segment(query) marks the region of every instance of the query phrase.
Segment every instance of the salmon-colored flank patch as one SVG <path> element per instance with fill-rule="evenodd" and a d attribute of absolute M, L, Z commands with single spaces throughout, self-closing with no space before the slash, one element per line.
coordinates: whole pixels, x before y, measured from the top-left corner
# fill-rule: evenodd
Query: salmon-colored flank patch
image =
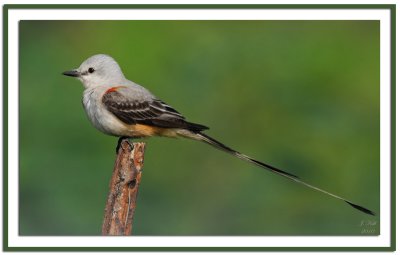
<path fill-rule="evenodd" d="M 115 92 L 120 88 L 124 87 L 126 86 L 115 86 L 117 87 L 112 87 L 108 89 L 105 93 L 106 95 L 106 93 Z"/>
<path fill-rule="evenodd" d="M 156 135 L 170 137 L 177 137 L 177 135 L 176 130 L 168 128 L 163 128 L 151 126 L 150 125 L 138 124 L 131 125 L 125 124 L 126 129 L 127 127 L 127 133 L 126 131 L 127 136 L 140 137 L 148 137 Z"/>

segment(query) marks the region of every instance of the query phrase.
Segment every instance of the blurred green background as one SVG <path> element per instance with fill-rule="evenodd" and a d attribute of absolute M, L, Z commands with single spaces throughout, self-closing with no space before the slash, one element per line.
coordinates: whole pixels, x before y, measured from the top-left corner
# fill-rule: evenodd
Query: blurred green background
<path fill-rule="evenodd" d="M 209 135 L 244 153 L 300 176 L 303 180 L 366 206 L 377 213 L 377 217 L 370 217 L 336 200 L 241 161 L 201 143 L 179 139 L 157 138 L 148 139 L 144 172 L 140 189 L 134 224 L 134 235 L 362 235 L 362 223 L 370 220 L 377 223 L 372 234 L 379 234 L 379 21 L 20 21 L 20 28 L 20 216 L 20 235 L 100 235 L 108 187 L 114 162 L 117 138 L 104 135 L 92 127 L 86 117 L 81 104 L 83 88 L 79 81 L 62 75 L 63 71 L 78 67 L 83 60 L 96 53 L 109 54 L 119 62 L 127 78 L 141 84 L 186 116 L 188 120 L 210 126 Z"/>

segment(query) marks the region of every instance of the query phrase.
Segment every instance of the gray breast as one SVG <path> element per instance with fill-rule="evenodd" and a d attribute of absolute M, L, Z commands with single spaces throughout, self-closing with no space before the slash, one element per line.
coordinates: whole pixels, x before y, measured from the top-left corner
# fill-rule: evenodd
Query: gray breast
<path fill-rule="evenodd" d="M 130 125 L 125 124 L 106 108 L 102 100 L 105 93 L 109 87 L 101 87 L 99 86 L 93 89 L 88 89 L 84 91 L 82 102 L 87 116 L 91 123 L 95 127 L 102 132 L 109 135 L 118 136 L 135 136 L 134 132 L 134 128 Z"/>

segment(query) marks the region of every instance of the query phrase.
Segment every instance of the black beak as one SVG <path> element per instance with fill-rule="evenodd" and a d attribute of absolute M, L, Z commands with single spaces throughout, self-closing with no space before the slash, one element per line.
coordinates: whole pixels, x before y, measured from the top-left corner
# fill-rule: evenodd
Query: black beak
<path fill-rule="evenodd" d="M 79 77 L 80 75 L 80 73 L 76 70 L 69 70 L 71 71 L 66 71 L 62 73 L 63 75 L 75 77 Z"/>

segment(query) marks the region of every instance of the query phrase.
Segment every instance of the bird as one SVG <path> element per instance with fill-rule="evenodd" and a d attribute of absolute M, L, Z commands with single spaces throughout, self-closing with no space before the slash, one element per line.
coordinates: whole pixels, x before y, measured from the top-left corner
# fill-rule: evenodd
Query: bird
<path fill-rule="evenodd" d="M 346 203 L 357 210 L 370 215 L 376 215 L 373 211 L 344 198 L 307 183 L 299 178 L 298 176 L 248 156 L 233 149 L 206 134 L 207 126 L 187 121 L 183 115 L 168 104 L 154 96 L 151 92 L 142 86 L 126 78 L 119 65 L 111 56 L 104 54 L 96 54 L 83 61 L 79 67 L 62 73 L 64 75 L 74 77 L 82 82 L 84 89 L 82 103 L 87 116 L 94 127 L 108 135 L 119 137 L 118 144 L 125 138 L 142 138 L 158 136 L 164 137 L 185 138 L 203 142 L 242 160 L 281 176 Z"/>

